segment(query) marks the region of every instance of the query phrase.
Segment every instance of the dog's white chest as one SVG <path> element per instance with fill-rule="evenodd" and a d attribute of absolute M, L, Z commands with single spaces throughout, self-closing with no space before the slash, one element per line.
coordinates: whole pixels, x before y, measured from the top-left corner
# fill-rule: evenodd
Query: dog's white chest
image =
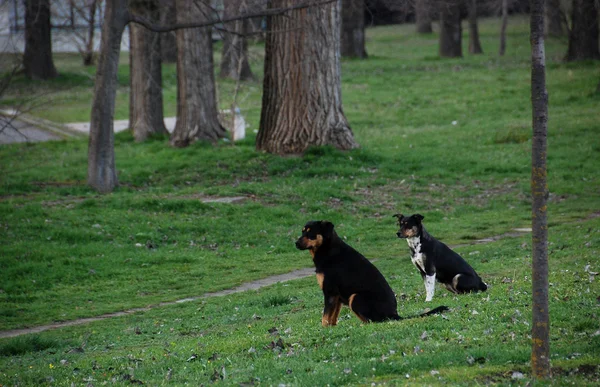
<path fill-rule="evenodd" d="M 425 262 L 426 258 L 425 254 L 421 250 L 421 243 L 420 238 L 417 237 L 413 238 L 407 238 L 407 242 L 411 250 L 411 259 L 413 263 L 421 270 L 425 273 Z"/>

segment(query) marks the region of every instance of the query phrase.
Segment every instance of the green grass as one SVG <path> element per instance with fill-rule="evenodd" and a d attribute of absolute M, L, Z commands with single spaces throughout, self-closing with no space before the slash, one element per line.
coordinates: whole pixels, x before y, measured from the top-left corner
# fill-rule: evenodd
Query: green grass
<path fill-rule="evenodd" d="M 395 238 L 394 213 L 422 213 L 430 233 L 449 244 L 466 243 L 531 225 L 530 196 L 531 125 L 528 21 L 522 18 L 511 18 L 506 57 L 496 56 L 499 26 L 496 20 L 483 20 L 479 28 L 485 54 L 456 60 L 438 59 L 436 35 L 416 36 L 411 25 L 368 29 L 368 60 L 342 62 L 344 109 L 361 148 L 348 152 L 316 147 L 301 157 L 278 157 L 253 150 L 260 113 L 261 80 L 243 84 L 237 99 L 249 123 L 249 137 L 235 146 L 222 142 L 215 146 L 199 143 L 184 149 L 172 149 L 164 138 L 136 144 L 129 133 L 117 134 L 115 147 L 120 186 L 113 194 L 99 195 L 86 186 L 87 144 L 85 140 L 1 146 L 0 160 L 0 330 L 22 328 L 177 300 L 310 266 L 310 258 L 292 245 L 307 219 L 330 219 L 347 242 L 374 259 L 400 297 L 400 316 L 414 315 L 425 307 L 423 284 L 408 260 L 407 244 Z M 433 305 L 446 304 L 453 309 L 443 317 L 363 325 L 344 308 L 338 328 L 320 328 L 322 296 L 313 278 L 287 282 L 256 291 L 159 308 L 135 315 L 0 341 L 0 385 L 143 383 L 150 385 L 193 383 L 323 385 L 328 384 L 525 384 L 530 381 L 531 239 L 526 236 L 458 249 L 491 285 L 488 293 L 455 297 L 438 287 Z M 598 272 L 597 258 L 600 244 L 600 220 L 589 216 L 600 209 L 598 162 L 600 155 L 597 83 L 600 76 L 597 63 L 563 64 L 566 42 L 549 39 L 546 46 L 548 88 L 550 96 L 548 141 L 552 363 L 557 384 L 597 385 L 599 363 L 598 280 L 584 270 Z M 48 100 L 32 113 L 58 122 L 89 121 L 94 69 L 82 69 L 76 56 L 56 55 L 60 78 L 41 83 L 18 79 L 0 104 L 10 105 L 37 94 Z M 120 66 L 116 119 L 128 118 L 128 68 L 125 55 Z M 175 115 L 174 65 L 164 65 L 165 115 Z M 219 82 L 220 104 L 225 109 L 232 104 L 233 82 Z M 201 203 L 200 197 L 246 196 L 245 202 L 233 204 Z M 255 60 L 252 68 L 260 78 L 261 60 Z M 262 46 L 252 46 L 253 57 L 259 57 Z M 523 372 L 525 379 L 512 379 L 513 372 Z"/>

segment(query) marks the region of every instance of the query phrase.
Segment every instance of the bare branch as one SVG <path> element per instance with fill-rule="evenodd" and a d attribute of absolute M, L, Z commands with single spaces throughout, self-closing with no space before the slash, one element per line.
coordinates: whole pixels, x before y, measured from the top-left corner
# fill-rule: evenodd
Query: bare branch
<path fill-rule="evenodd" d="M 256 13 L 245 13 L 238 16 L 222 19 L 217 19 L 205 22 L 179 23 L 163 26 L 155 24 L 141 16 L 130 13 L 130 17 L 129 21 L 135 23 L 139 24 L 153 32 L 168 32 L 180 29 L 193 28 L 199 28 L 211 26 L 221 23 L 226 23 L 250 18 L 259 17 L 278 15 L 294 10 L 302 9 L 329 4 L 338 1 L 336 0 L 322 0 L 320 1 L 311 1 L 289 7 L 269 9 Z"/>

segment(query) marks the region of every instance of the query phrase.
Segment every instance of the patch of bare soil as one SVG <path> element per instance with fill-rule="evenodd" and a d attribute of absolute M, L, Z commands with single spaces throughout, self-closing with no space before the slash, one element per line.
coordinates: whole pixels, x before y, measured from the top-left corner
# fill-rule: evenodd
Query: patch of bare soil
<path fill-rule="evenodd" d="M 254 197 L 244 196 L 222 197 L 209 196 L 205 196 L 200 194 L 196 195 L 192 194 L 193 195 L 175 196 L 169 198 L 185 199 L 194 200 L 199 200 L 204 203 L 226 203 L 230 204 L 235 203 L 240 203 L 253 198 Z"/>
<path fill-rule="evenodd" d="M 485 206 L 489 202 L 499 197 L 509 195 L 516 201 L 526 200 L 528 195 L 520 190 L 518 181 L 507 181 L 494 185 L 488 185 L 476 180 L 467 185 L 454 184 L 450 186 L 443 184 L 418 185 L 414 183 L 414 176 L 400 181 L 390 181 L 384 185 L 357 189 L 352 193 L 358 197 L 358 202 L 360 206 L 373 208 L 376 217 L 382 213 L 389 214 L 397 213 L 398 205 L 404 203 L 403 198 L 414 198 L 426 204 L 426 210 L 431 208 L 449 210 L 458 204 L 466 204 L 481 207 Z"/>

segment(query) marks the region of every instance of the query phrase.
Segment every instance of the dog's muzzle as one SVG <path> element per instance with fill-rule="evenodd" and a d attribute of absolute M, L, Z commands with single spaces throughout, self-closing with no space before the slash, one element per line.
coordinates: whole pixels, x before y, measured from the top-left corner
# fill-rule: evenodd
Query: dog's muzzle
<path fill-rule="evenodd" d="M 302 250 L 306 250 L 307 248 L 305 244 L 304 243 L 303 238 L 299 238 L 295 243 L 297 249 Z"/>
<path fill-rule="evenodd" d="M 400 231 L 395 234 L 399 237 L 398 238 L 404 239 L 407 238 L 405 235 L 403 235 Z"/>

